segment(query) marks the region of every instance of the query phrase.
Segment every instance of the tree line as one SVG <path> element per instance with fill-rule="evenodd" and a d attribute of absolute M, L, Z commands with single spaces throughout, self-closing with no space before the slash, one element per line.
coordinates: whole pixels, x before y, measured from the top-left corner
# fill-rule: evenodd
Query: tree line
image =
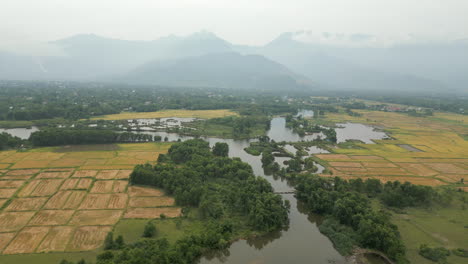
<path fill-rule="evenodd" d="M 147 142 L 160 141 L 163 139 L 159 136 L 155 136 L 144 134 L 140 134 L 128 132 L 118 132 L 110 130 L 84 129 L 68 129 L 51 128 L 33 132 L 28 141 L 34 146 L 51 146 L 68 145 L 91 144 L 104 144 L 117 143 L 140 142 Z"/>
<path fill-rule="evenodd" d="M 297 183 L 295 187 L 297 198 L 304 203 L 312 212 L 326 216 L 324 221 L 319 227 L 320 231 L 329 237 L 333 242 L 336 248 L 343 254 L 350 254 L 355 245 L 366 248 L 379 250 L 398 263 L 408 263 L 405 254 L 405 248 L 396 225 L 391 223 L 387 212 L 372 209 L 370 197 L 379 198 L 384 205 L 401 208 L 412 206 L 428 206 L 435 202 L 441 202 L 441 198 L 432 187 L 415 185 L 408 182 L 402 183 L 396 181 L 383 184 L 378 179 L 368 179 L 364 181 L 360 179 L 344 180 L 338 177 L 331 179 L 308 175 L 296 178 Z"/>

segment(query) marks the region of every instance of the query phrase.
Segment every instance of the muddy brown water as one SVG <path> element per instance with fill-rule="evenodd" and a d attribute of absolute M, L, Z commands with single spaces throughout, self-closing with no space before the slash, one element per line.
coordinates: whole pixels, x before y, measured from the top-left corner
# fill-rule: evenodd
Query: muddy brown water
<path fill-rule="evenodd" d="M 227 250 L 209 252 L 198 261 L 202 264 L 231 263 L 250 263 L 254 264 L 267 263 L 338 263 L 346 263 L 346 259 L 335 250 L 330 240 L 319 232 L 318 227 L 320 217 L 308 213 L 292 194 L 282 194 L 283 198 L 290 201 L 291 207 L 289 215 L 290 223 L 288 228 L 259 237 L 235 241 Z M 260 156 L 252 156 L 243 150 L 255 139 L 245 140 L 224 139 L 205 137 L 211 146 L 218 142 L 226 142 L 229 146 L 229 156 L 238 157 L 251 165 L 255 174 L 269 181 L 276 192 L 286 192 L 294 189 L 286 180 L 276 177 L 268 176 L 264 174 L 261 164 Z M 276 141 L 286 141 L 290 142 L 314 139 L 314 135 L 301 137 L 285 126 L 285 117 L 274 117 L 271 122 L 271 126 L 267 136 Z M 372 139 L 381 139 L 384 135 L 375 132 L 373 128 L 363 125 L 357 126 L 353 124 L 337 132 L 339 139 L 357 139 L 370 143 Z M 146 131 L 139 132 L 141 133 L 161 136 L 163 138 L 168 137 L 169 141 L 186 140 L 194 137 L 184 136 L 173 133 Z M 20 135 L 17 130 L 9 130 L 8 132 L 24 138 L 27 134 L 23 130 Z M 318 148 L 310 148 L 308 154 L 321 153 L 325 151 Z"/>

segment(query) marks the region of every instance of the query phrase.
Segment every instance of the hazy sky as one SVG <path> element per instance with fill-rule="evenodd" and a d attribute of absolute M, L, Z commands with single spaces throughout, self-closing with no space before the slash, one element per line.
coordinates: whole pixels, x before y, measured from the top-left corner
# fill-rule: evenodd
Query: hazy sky
<path fill-rule="evenodd" d="M 420 37 L 447 39 L 468 38 L 468 0 L 171 0 L 167 1 L 153 0 L 0 0 L 0 43 L 5 44 L 54 40 L 81 33 L 92 33 L 115 38 L 149 40 L 170 34 L 185 35 L 202 30 L 210 31 L 231 42 L 238 44 L 264 44 L 285 31 L 307 30 L 317 34 L 324 32 L 347 34 L 361 33 L 377 35 L 382 38 L 403 39 L 410 34 Z"/>

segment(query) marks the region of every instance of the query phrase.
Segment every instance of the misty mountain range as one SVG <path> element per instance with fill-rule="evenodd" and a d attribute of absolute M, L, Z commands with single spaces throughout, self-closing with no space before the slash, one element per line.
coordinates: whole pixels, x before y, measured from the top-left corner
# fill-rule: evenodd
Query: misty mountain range
<path fill-rule="evenodd" d="M 49 43 L 58 47 L 63 51 L 63 55 L 36 56 L 32 57 L 0 51 L 0 79 L 19 80 L 59 80 L 104 81 L 158 85 L 258 89 L 329 89 L 342 90 L 347 89 L 405 91 L 409 90 L 420 91 L 466 91 L 468 84 L 468 41 L 460 41 L 444 44 L 418 44 L 396 45 L 388 47 L 344 46 L 307 43 L 295 40 L 294 33 L 285 33 L 264 46 L 252 46 L 234 45 L 208 32 L 199 32 L 186 37 L 169 36 L 152 41 L 131 41 L 106 38 L 94 35 L 78 35 Z"/>

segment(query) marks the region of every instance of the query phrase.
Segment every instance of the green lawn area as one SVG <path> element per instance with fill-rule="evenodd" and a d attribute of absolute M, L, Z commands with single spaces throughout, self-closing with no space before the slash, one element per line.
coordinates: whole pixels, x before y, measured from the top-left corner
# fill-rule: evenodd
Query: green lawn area
<path fill-rule="evenodd" d="M 468 209 L 463 209 L 460 202 L 457 197 L 450 206 L 428 209 L 414 208 L 406 209 L 404 214 L 394 214 L 392 220 L 398 227 L 407 250 L 407 256 L 411 263 L 429 264 L 433 262 L 420 256 L 418 252 L 420 245 L 424 243 L 430 246 L 444 247 L 448 249 L 461 248 L 468 249 Z M 467 259 L 452 255 L 447 259 L 450 264 L 460 264 L 467 263 Z M 467 195 L 466 193 L 459 195 Z"/>
<path fill-rule="evenodd" d="M 3 255 L 0 255 L 0 264 L 58 264 L 61 260 L 65 259 L 76 262 L 82 259 L 86 260 L 88 263 L 93 262 L 94 264 L 97 255 L 102 252 L 102 248 L 98 250 L 72 253 L 68 252 L 52 253 L 30 254 Z"/>
<path fill-rule="evenodd" d="M 144 228 L 147 222 L 152 221 L 155 225 L 157 230 L 157 234 L 156 238 L 167 238 L 171 243 L 176 241 L 181 238 L 185 235 L 190 233 L 194 233 L 202 228 L 202 223 L 201 221 L 186 219 L 176 220 L 178 219 L 157 219 L 153 220 L 133 219 L 127 220 L 121 220 L 116 226 L 114 230 L 114 237 L 121 235 L 123 236 L 126 243 L 132 243 L 136 241 L 141 238 Z M 181 221 L 178 227 L 177 225 L 177 221 Z"/>

